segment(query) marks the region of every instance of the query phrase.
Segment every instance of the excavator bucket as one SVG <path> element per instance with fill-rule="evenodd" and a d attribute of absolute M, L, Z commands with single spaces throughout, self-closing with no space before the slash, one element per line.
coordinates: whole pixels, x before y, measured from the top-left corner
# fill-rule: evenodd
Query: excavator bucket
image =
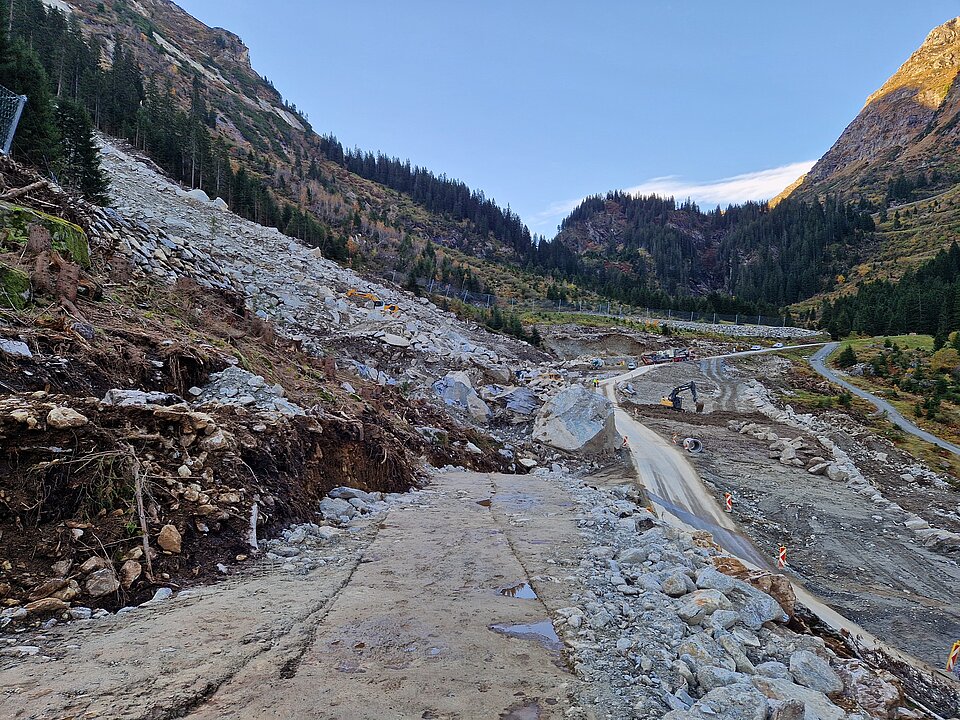
<path fill-rule="evenodd" d="M 698 413 L 702 413 L 704 409 L 704 401 L 700 400 L 696 400 L 696 412 Z"/>

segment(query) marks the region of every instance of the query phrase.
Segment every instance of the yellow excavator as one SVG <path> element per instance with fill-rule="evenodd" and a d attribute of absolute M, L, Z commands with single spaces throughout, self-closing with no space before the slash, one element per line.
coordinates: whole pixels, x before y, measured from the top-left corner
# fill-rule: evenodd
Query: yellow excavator
<path fill-rule="evenodd" d="M 683 411 L 683 401 L 680 394 L 686 391 L 689 391 L 695 404 L 697 413 L 703 413 L 704 402 L 698 398 L 697 390 L 695 383 L 691 382 L 675 387 L 668 396 L 662 397 L 659 404 L 677 411 Z"/>
<path fill-rule="evenodd" d="M 380 302 L 378 297 L 374 294 L 370 292 L 364 292 L 354 288 L 350 288 L 346 294 L 346 298 L 351 298 L 356 297 L 363 301 L 371 301 L 375 303 Z"/>

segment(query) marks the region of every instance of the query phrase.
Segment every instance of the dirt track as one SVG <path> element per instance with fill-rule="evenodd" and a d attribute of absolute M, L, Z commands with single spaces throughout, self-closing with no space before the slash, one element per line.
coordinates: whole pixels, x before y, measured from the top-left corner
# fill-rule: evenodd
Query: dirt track
<path fill-rule="evenodd" d="M 47 632 L 40 655 L 0 664 L 0 717 L 11 718 L 109 717 L 114 718 L 368 718 L 421 717 L 428 718 L 563 717 L 578 683 L 543 637 L 517 638 L 491 631 L 491 624 L 537 623 L 568 601 L 570 588 L 554 578 L 581 541 L 568 498 L 542 477 L 463 474 L 440 475 L 418 503 L 393 509 L 382 523 L 332 549 L 331 557 L 349 558 L 298 578 L 277 568 L 198 591 L 191 599 L 176 600 L 97 623 L 77 624 Z M 540 599 L 513 598 L 497 590 L 529 579 Z M 43 655 L 64 658 L 60 662 L 43 659 Z"/>

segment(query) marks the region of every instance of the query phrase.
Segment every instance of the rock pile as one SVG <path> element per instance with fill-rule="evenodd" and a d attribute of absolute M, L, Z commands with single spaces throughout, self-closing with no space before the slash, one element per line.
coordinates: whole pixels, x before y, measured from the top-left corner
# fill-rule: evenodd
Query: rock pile
<path fill-rule="evenodd" d="M 589 548 L 578 569 L 585 588 L 571 606 L 559 610 L 555 624 L 578 674 L 590 684 L 592 699 L 613 709 L 617 717 L 717 720 L 821 718 L 831 720 L 861 716 L 892 718 L 903 702 L 902 692 L 890 678 L 867 669 L 861 662 L 839 659 L 816 637 L 796 634 L 785 625 L 795 603 L 790 583 L 780 576 L 749 572 L 737 561 L 721 554 L 704 532 L 691 534 L 666 525 L 635 503 L 635 489 L 626 486 L 605 491 L 564 479 L 581 510 L 578 519 Z"/>
<path fill-rule="evenodd" d="M 261 376 L 249 372 L 235 366 L 231 366 L 218 373 L 211 374 L 208 384 L 201 388 L 197 387 L 190 388 L 189 393 L 199 405 L 230 405 L 289 416 L 305 415 L 305 411 L 285 398 L 285 391 L 279 384 L 271 385 Z"/>
<path fill-rule="evenodd" d="M 769 428 L 756 424 L 730 420 L 727 424 L 727 428 L 734 432 L 747 435 L 770 443 L 768 447 L 770 459 L 776 459 L 780 464 L 806 469 L 810 474 L 827 476 L 832 480 L 840 482 L 847 480 L 847 474 L 836 461 L 826 459 L 823 455 L 830 455 L 833 448 L 833 443 L 814 448 L 804 437 L 782 438 Z"/>
<path fill-rule="evenodd" d="M 771 419 L 781 424 L 793 427 L 813 435 L 829 460 L 815 457 L 809 460 L 824 460 L 819 463 L 807 466 L 809 472 L 824 475 L 837 482 L 843 482 L 854 491 L 868 499 L 879 509 L 887 510 L 917 536 L 918 540 L 928 547 L 941 552 L 952 553 L 960 552 L 960 534 L 941 528 L 932 527 L 929 522 L 907 511 L 898 504 L 884 497 L 878 488 L 861 473 L 853 459 L 828 435 L 837 431 L 829 423 L 813 415 L 798 413 L 789 405 L 781 408 L 774 404 L 767 389 L 758 381 L 751 381 L 748 393 L 758 410 Z M 748 430 L 741 426 L 738 432 L 749 432 L 760 439 L 767 439 L 776 434 L 758 425 Z M 907 472 L 903 478 L 908 482 L 914 477 Z M 733 430 L 737 426 L 732 423 L 727 426 Z"/>
<path fill-rule="evenodd" d="M 780 339 L 801 339 L 812 338 L 822 335 L 821 332 L 794 327 L 784 326 L 742 325 L 719 324 L 672 320 L 663 323 L 675 328 L 734 337 L 746 337 Z"/>
<path fill-rule="evenodd" d="M 184 275 L 207 287 L 231 289 L 245 296 L 251 309 L 261 318 L 273 320 L 287 337 L 299 341 L 315 354 L 322 355 L 332 339 L 346 355 L 359 342 L 355 360 L 369 366 L 375 353 L 394 363 L 397 374 L 406 370 L 412 357 L 457 367 L 498 364 L 509 340 L 497 339 L 498 352 L 485 345 L 489 336 L 475 327 L 470 327 L 425 300 L 366 280 L 275 230 L 241 219 L 216 203 L 184 192 L 135 157 L 108 143 L 102 150 L 103 166 L 110 176 L 116 208 L 98 211 L 90 229 L 91 239 L 129 258 L 139 271 L 171 283 Z M 346 294 L 351 287 L 369 291 L 385 303 L 398 305 L 399 313 L 386 313 L 372 302 L 356 302 Z"/>

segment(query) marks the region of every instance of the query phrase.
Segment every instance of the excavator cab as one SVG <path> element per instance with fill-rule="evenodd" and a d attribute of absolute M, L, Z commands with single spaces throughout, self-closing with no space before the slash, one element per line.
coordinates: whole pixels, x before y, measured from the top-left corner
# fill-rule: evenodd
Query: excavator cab
<path fill-rule="evenodd" d="M 694 402 L 697 414 L 703 412 L 704 402 L 699 399 L 695 383 L 691 382 L 673 388 L 670 394 L 661 398 L 660 405 L 679 411 L 683 411 L 683 401 L 680 393 L 689 391 Z"/>

